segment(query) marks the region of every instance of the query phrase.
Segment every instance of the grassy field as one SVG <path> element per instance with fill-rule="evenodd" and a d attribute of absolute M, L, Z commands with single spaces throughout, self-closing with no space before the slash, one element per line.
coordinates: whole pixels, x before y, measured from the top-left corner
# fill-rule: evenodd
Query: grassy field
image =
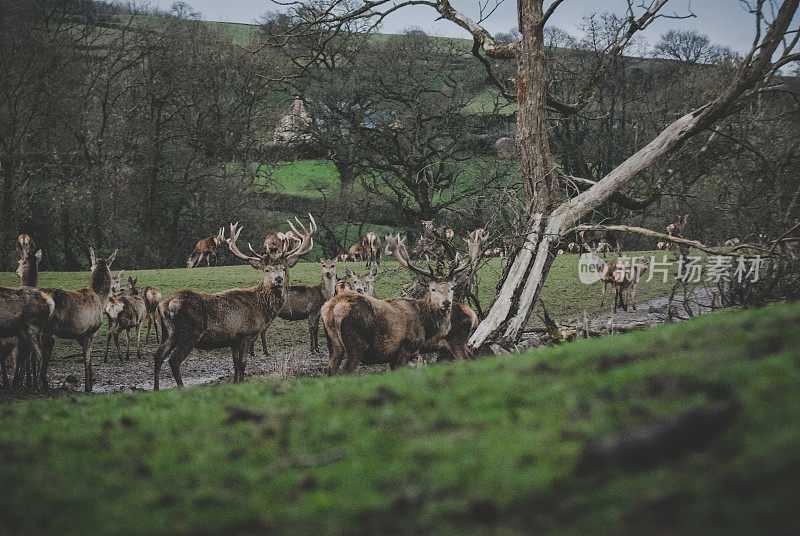
<path fill-rule="evenodd" d="M 34 401 L 0 407 L 0 531 L 9 534 L 383 534 L 388 533 L 485 534 L 788 534 L 797 529 L 800 464 L 800 350 L 800 303 L 744 311 L 727 311 L 631 334 L 569 344 L 520 356 L 406 369 L 384 375 L 366 374 L 278 383 L 257 382 L 140 394 Z"/>
<path fill-rule="evenodd" d="M 158 288 L 165 297 L 180 289 L 189 288 L 214 292 L 227 289 L 252 286 L 260 280 L 260 273 L 245 265 L 187 269 L 141 270 L 126 271 L 126 276 L 138 277 L 139 286 L 149 285 Z M 577 278 L 577 255 L 562 255 L 557 257 L 546 283 L 542 298 L 551 317 L 562 322 L 582 316 L 584 312 L 591 315 L 600 311 L 599 295 L 600 285 L 582 285 Z M 293 322 L 277 319 L 268 330 L 267 343 L 274 348 L 285 348 L 307 344 L 308 336 L 305 321 Z M 385 259 L 375 283 L 376 296 L 386 298 L 400 294 L 402 285 L 410 280 L 409 273 L 395 262 Z M 493 297 L 502 268 L 501 259 L 491 259 L 479 271 L 479 298 L 486 308 Z M 87 272 L 44 272 L 40 274 L 40 287 L 85 288 L 90 276 Z M 314 262 L 301 262 L 289 272 L 293 284 L 314 284 L 320 281 L 320 266 Z M 643 282 L 636 293 L 639 302 L 666 295 L 671 285 L 655 278 L 650 282 Z M 77 355 L 81 348 L 76 342 L 58 340 L 55 352 L 57 356 Z M 96 335 L 93 350 L 94 359 L 102 358 L 108 329 L 105 324 Z M 0 286 L 18 287 L 20 280 L 12 273 L 0 271 Z M 365 263 L 347 263 L 357 273 L 366 272 Z M 156 345 L 151 337 L 151 344 L 144 349 L 148 357 L 155 352 Z M 535 314 L 531 319 L 531 325 L 541 325 L 539 317 Z M 340 278 L 346 275 L 341 264 L 338 271 Z M 113 275 L 125 266 L 114 266 Z M 654 254 L 657 252 L 639 252 L 640 256 Z M 614 301 L 607 299 L 606 308 Z M 658 259 L 664 254 L 659 251 Z"/>

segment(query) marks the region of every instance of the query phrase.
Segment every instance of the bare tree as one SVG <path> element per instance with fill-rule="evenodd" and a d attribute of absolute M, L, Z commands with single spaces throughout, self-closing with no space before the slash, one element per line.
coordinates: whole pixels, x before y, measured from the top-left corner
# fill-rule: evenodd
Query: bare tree
<path fill-rule="evenodd" d="M 523 245 L 510 261 L 497 295 L 488 313 L 470 339 L 471 347 L 478 347 L 488 340 L 512 343 L 520 338 L 554 259 L 553 250 L 574 224 L 628 185 L 639 173 L 678 149 L 687 141 L 720 120 L 736 112 L 749 99 L 763 91 L 779 69 L 800 57 L 795 51 L 799 34 L 789 29 L 800 0 L 745 3 L 754 15 L 756 34 L 751 50 L 739 63 L 729 84 L 712 100 L 667 124 L 656 137 L 578 195 L 571 196 L 565 180 L 559 176 L 550 148 L 547 118 L 551 112 L 566 116 L 578 113 L 591 101 L 600 78 L 615 58 L 619 57 L 637 34 L 661 16 L 668 0 L 651 0 L 639 4 L 629 0 L 625 17 L 602 51 L 595 68 L 582 82 L 579 98 L 570 103 L 561 102 L 549 93 L 544 31 L 547 21 L 564 0 L 552 0 L 546 8 L 544 0 L 519 0 L 517 4 L 520 41 L 499 44 L 482 25 L 482 20 L 475 21 L 454 9 L 449 1 L 409 0 L 402 1 L 376 0 L 354 8 L 344 0 L 331 0 L 316 5 L 291 3 L 303 22 L 293 30 L 298 33 L 309 33 L 319 28 L 331 32 L 353 21 L 371 21 L 375 26 L 396 11 L 410 5 L 425 5 L 436 11 L 439 17 L 453 22 L 473 35 L 473 54 L 486 66 L 489 76 L 503 95 L 515 101 L 518 105 L 516 139 L 520 152 L 522 181 L 527 201 L 527 219 L 519 231 Z M 504 84 L 495 76 L 488 57 L 516 61 L 515 95 L 511 95 Z"/>

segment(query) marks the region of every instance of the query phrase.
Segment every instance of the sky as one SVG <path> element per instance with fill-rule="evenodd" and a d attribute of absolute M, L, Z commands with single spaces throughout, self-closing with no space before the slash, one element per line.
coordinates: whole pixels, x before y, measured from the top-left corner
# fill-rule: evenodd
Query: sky
<path fill-rule="evenodd" d="M 659 36 L 671 29 L 682 29 L 695 31 L 709 36 L 713 43 L 727 46 L 740 53 L 748 51 L 754 35 L 754 24 L 751 16 L 743 7 L 739 0 L 670 0 L 661 13 L 683 15 L 692 12 L 697 17 L 686 19 L 659 18 L 642 35 L 651 45 L 656 43 Z M 252 23 L 268 11 L 278 11 L 282 7 L 267 0 L 185 0 L 206 20 L 229 22 Z M 470 37 L 465 31 L 449 21 L 435 21 L 435 13 L 430 7 L 420 6 L 400 9 L 386 20 L 380 31 L 387 33 L 399 33 L 411 27 L 417 27 L 432 35 L 455 37 Z M 549 24 L 560 28 L 576 36 L 580 35 L 579 25 L 582 18 L 594 12 L 609 12 L 623 14 L 626 4 L 625 0 L 565 0 L 556 10 Z M 506 32 L 516 26 L 516 1 L 505 0 L 484 25 L 490 33 Z M 473 18 L 478 18 L 477 0 L 451 0 L 452 7 Z M 167 11 L 174 0 L 149 0 L 148 5 Z M 551 1 L 545 0 L 546 7 Z"/>

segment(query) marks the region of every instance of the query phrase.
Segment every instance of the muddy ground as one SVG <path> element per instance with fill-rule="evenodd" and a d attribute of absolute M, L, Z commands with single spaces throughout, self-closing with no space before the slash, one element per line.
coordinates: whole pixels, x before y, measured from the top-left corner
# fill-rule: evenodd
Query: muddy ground
<path fill-rule="evenodd" d="M 715 296 L 711 291 L 702 289 L 685 298 L 680 294 L 671 304 L 667 297 L 658 298 L 637 305 L 635 310 L 611 312 L 610 310 L 589 318 L 589 330 L 614 332 L 616 326 L 621 331 L 646 327 L 703 313 L 712 309 Z M 260 343 L 256 344 L 255 355 L 249 358 L 246 367 L 246 376 L 278 379 L 324 375 L 328 360 L 328 353 L 324 343 L 324 333 L 321 337 L 321 353 L 312 353 L 307 346 L 307 332 L 303 330 L 306 340 L 299 336 L 296 340 L 268 341 L 272 351 L 268 357 L 262 354 Z M 150 343 L 142 347 L 142 359 L 137 359 L 134 345 L 129 360 L 120 361 L 112 347 L 108 363 L 104 363 L 105 341 L 95 340 L 93 351 L 94 394 L 128 391 L 144 391 L 153 389 L 153 355 L 157 347 L 152 337 Z M 61 341 L 56 348 L 56 357 L 50 364 L 49 378 L 51 390 L 45 397 L 71 396 L 83 393 L 83 362 L 77 342 Z M 229 349 L 209 351 L 194 350 L 183 363 L 181 369 L 185 385 L 211 384 L 232 381 L 233 367 Z M 35 398 L 41 396 L 27 391 L 8 390 L 0 388 L 0 403 Z M 173 388 L 175 384 L 169 365 L 166 361 L 161 370 L 161 389 Z M 567 324 L 583 330 L 583 319 L 575 319 Z M 381 372 L 386 370 L 386 366 L 370 366 L 364 371 Z M 123 354 L 126 345 L 121 341 Z"/>

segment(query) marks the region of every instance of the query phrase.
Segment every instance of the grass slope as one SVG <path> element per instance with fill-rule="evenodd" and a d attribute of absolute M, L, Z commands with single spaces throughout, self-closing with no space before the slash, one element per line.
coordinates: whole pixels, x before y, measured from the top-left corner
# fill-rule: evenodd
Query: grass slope
<path fill-rule="evenodd" d="M 627 335 L 574 343 L 522 356 L 408 369 L 385 375 L 366 374 L 274 384 L 252 383 L 141 394 L 35 401 L 0 407 L 0 525 L 5 533 L 70 534 L 238 534 L 267 533 L 334 534 L 387 533 L 514 534 L 546 531 L 553 534 L 740 534 L 787 533 L 796 528 L 800 469 L 800 350 L 800 303 L 739 312 L 727 311 Z M 684 422 L 683 428 L 656 443 L 655 455 L 619 464 L 602 455 L 587 457 L 602 440 L 629 428 L 656 422 Z M 713 412 L 722 400 L 735 409 L 721 422 Z"/>

